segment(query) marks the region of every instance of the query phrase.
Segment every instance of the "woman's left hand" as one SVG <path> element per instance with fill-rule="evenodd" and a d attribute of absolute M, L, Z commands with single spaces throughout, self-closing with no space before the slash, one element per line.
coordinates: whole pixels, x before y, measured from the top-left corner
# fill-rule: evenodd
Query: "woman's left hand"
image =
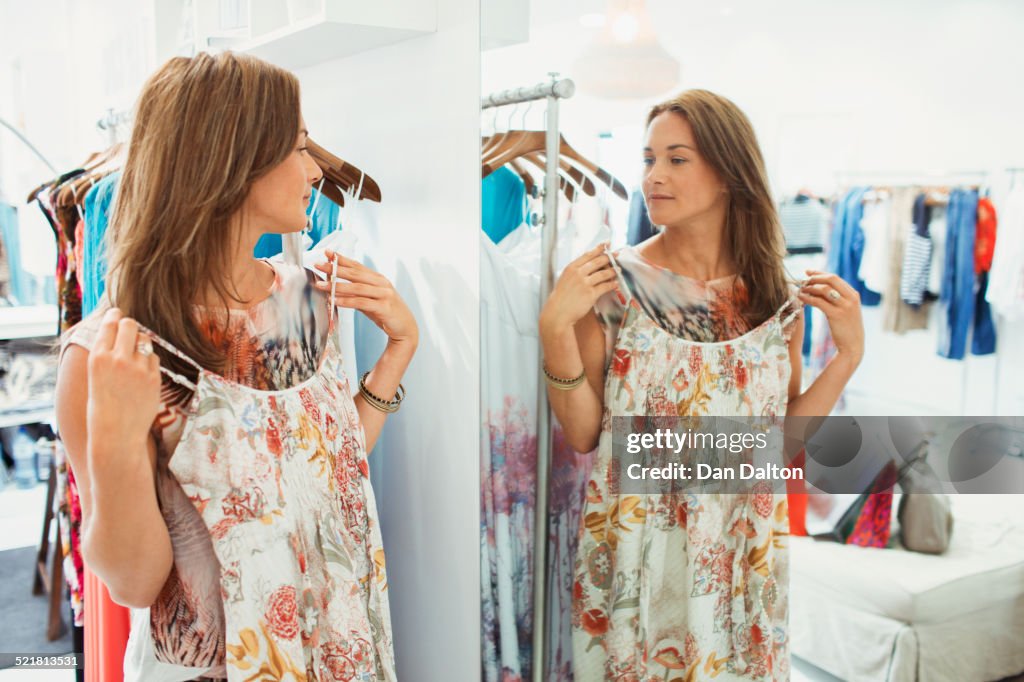
<path fill-rule="evenodd" d="M 861 309 L 860 297 L 857 291 L 836 274 L 807 269 L 808 279 L 800 289 L 799 297 L 804 303 L 817 308 L 824 313 L 828 321 L 832 337 L 838 352 L 858 363 L 864 355 L 864 333 Z"/>
<path fill-rule="evenodd" d="M 340 307 L 353 308 L 362 312 L 387 334 L 391 341 L 415 346 L 418 341 L 418 326 L 409 308 L 387 278 L 359 262 L 327 249 L 326 255 L 329 260 L 314 266 L 327 275 L 327 281 L 317 282 L 316 287 L 330 295 L 333 260 L 337 261 L 337 277 L 334 304 Z"/>

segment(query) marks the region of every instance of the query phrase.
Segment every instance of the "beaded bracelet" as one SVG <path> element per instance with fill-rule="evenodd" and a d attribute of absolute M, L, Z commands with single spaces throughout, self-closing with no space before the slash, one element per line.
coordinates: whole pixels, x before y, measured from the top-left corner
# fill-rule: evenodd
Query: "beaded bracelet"
<path fill-rule="evenodd" d="M 394 399 L 390 400 L 385 400 L 370 392 L 366 386 L 365 381 L 370 372 L 366 371 L 359 380 L 359 391 L 371 406 L 385 413 L 393 413 L 398 410 L 405 396 L 405 391 L 404 386 L 400 383 Z"/>
<path fill-rule="evenodd" d="M 543 372 L 547 383 L 554 388 L 560 390 L 571 390 L 582 384 L 585 379 L 585 371 L 575 378 L 570 379 L 566 379 L 554 376 L 547 370 L 546 366 L 542 365 Z"/>

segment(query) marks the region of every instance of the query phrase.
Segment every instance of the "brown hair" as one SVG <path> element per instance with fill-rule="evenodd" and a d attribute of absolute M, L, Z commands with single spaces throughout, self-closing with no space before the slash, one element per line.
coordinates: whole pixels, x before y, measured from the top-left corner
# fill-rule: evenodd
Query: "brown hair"
<path fill-rule="evenodd" d="M 293 74 L 251 56 L 229 52 L 172 58 L 147 80 L 137 103 L 132 134 L 107 238 L 111 262 L 109 285 L 111 303 L 169 341 L 209 370 L 220 371 L 224 364 L 223 350 L 213 347 L 195 319 L 193 305 L 212 289 L 227 308 L 229 299 L 241 300 L 230 285 L 225 267 L 241 235 L 232 219 L 242 207 L 253 182 L 283 161 L 292 150 L 300 127 L 299 81 Z M 195 369 L 159 348 L 162 365 L 187 376 L 195 376 Z"/>
<path fill-rule="evenodd" d="M 691 89 L 653 107 L 647 116 L 647 126 L 663 112 L 674 112 L 684 117 L 692 128 L 699 151 L 726 184 L 728 195 L 726 214 L 726 239 L 749 296 L 745 316 L 751 324 L 757 324 L 769 318 L 789 297 L 783 259 L 785 254 L 784 237 L 774 202 L 770 194 L 764 161 L 752 126 L 748 118 L 732 101 L 706 90 Z"/>

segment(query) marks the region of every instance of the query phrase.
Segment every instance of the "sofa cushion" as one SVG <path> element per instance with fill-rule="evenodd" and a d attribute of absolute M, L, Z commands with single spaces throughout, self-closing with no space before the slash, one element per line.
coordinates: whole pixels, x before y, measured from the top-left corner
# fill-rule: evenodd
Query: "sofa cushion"
<path fill-rule="evenodd" d="M 804 537 L 791 537 L 791 579 L 794 585 L 805 584 L 861 610 L 908 623 L 933 623 L 1024 597 L 1024 495 L 956 495 L 952 499 L 955 522 L 950 546 L 943 555 L 928 555 L 897 549 L 881 549 L 850 546 Z"/>

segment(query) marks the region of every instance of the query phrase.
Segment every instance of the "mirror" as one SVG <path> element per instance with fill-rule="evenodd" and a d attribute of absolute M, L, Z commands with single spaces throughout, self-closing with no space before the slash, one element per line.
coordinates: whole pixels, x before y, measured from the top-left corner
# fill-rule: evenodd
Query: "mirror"
<path fill-rule="evenodd" d="M 898 547 L 909 527 L 892 522 L 904 509 L 887 469 L 845 518 L 866 521 L 844 530 L 842 546 L 799 537 L 819 500 L 791 488 L 741 504 L 612 494 L 607 484 L 611 415 L 744 413 L 754 403 L 777 415 L 815 383 L 839 382 L 807 414 L 918 416 L 1024 414 L 1024 399 L 1008 379 L 1024 370 L 1017 348 L 1024 339 L 1021 292 L 1005 282 L 1019 280 L 1020 207 L 1024 201 L 1024 161 L 1014 117 L 1024 103 L 1011 83 L 1024 64 L 1014 46 L 1024 10 L 1013 2 L 934 2 L 837 4 L 580 0 L 562 3 L 482 2 L 481 219 L 483 679 L 598 680 L 618 673 L 659 680 L 742 672 L 754 679 L 845 679 L 871 675 L 850 644 L 863 632 L 884 633 L 878 654 L 890 671 L 919 666 L 939 678 L 953 674 L 933 656 L 904 653 L 897 644 L 908 626 L 937 649 L 955 645 L 875 598 L 893 584 L 884 580 L 922 557 Z M 748 365 L 717 362 L 708 343 L 748 342 L 770 314 L 737 322 L 751 291 L 736 298 L 733 254 L 672 228 L 707 224 L 674 201 L 701 182 L 694 175 L 673 177 L 664 132 L 647 125 L 652 106 L 695 88 L 727 99 L 753 128 L 785 254 L 780 264 L 795 287 L 808 278 L 807 269 L 841 275 L 835 294 L 859 298 L 864 350 L 843 370 L 856 325 L 827 317 L 828 305 L 794 305 L 803 331 L 782 330 L 780 370 L 801 380 L 779 388 L 779 403 L 747 399 L 766 385 Z M 546 296 L 567 265 L 607 241 L 615 264 L 597 248 L 595 267 L 613 266 L 620 291 L 572 312 L 585 322 L 565 325 L 569 295 L 555 311 Z M 666 342 L 655 327 L 694 344 L 694 365 L 666 345 L 658 367 L 644 344 Z M 546 132 L 557 125 L 557 138 L 581 158 L 546 166 Z M 1016 673 L 1023 664 L 1009 646 L 987 661 L 994 677 Z M 536 98 L 547 84 L 571 81 L 573 93 L 553 100 Z M 752 148 L 729 136 L 701 159 Z M 827 573 L 860 596 L 852 613 L 845 605 Z M 971 516 L 971 496 L 953 496 L 951 519 Z M 719 518 L 723 513 L 747 520 L 742 540 Z M 623 183 L 625 199 L 588 164 Z M 666 133 L 693 137 L 695 124 L 682 115 L 686 127 Z M 689 388 L 706 378 L 706 404 Z M 922 564 L 918 574 L 939 575 L 939 564 Z M 574 422 L 563 430 L 549 404 Z M 835 626 L 827 647 L 814 632 Z"/>

